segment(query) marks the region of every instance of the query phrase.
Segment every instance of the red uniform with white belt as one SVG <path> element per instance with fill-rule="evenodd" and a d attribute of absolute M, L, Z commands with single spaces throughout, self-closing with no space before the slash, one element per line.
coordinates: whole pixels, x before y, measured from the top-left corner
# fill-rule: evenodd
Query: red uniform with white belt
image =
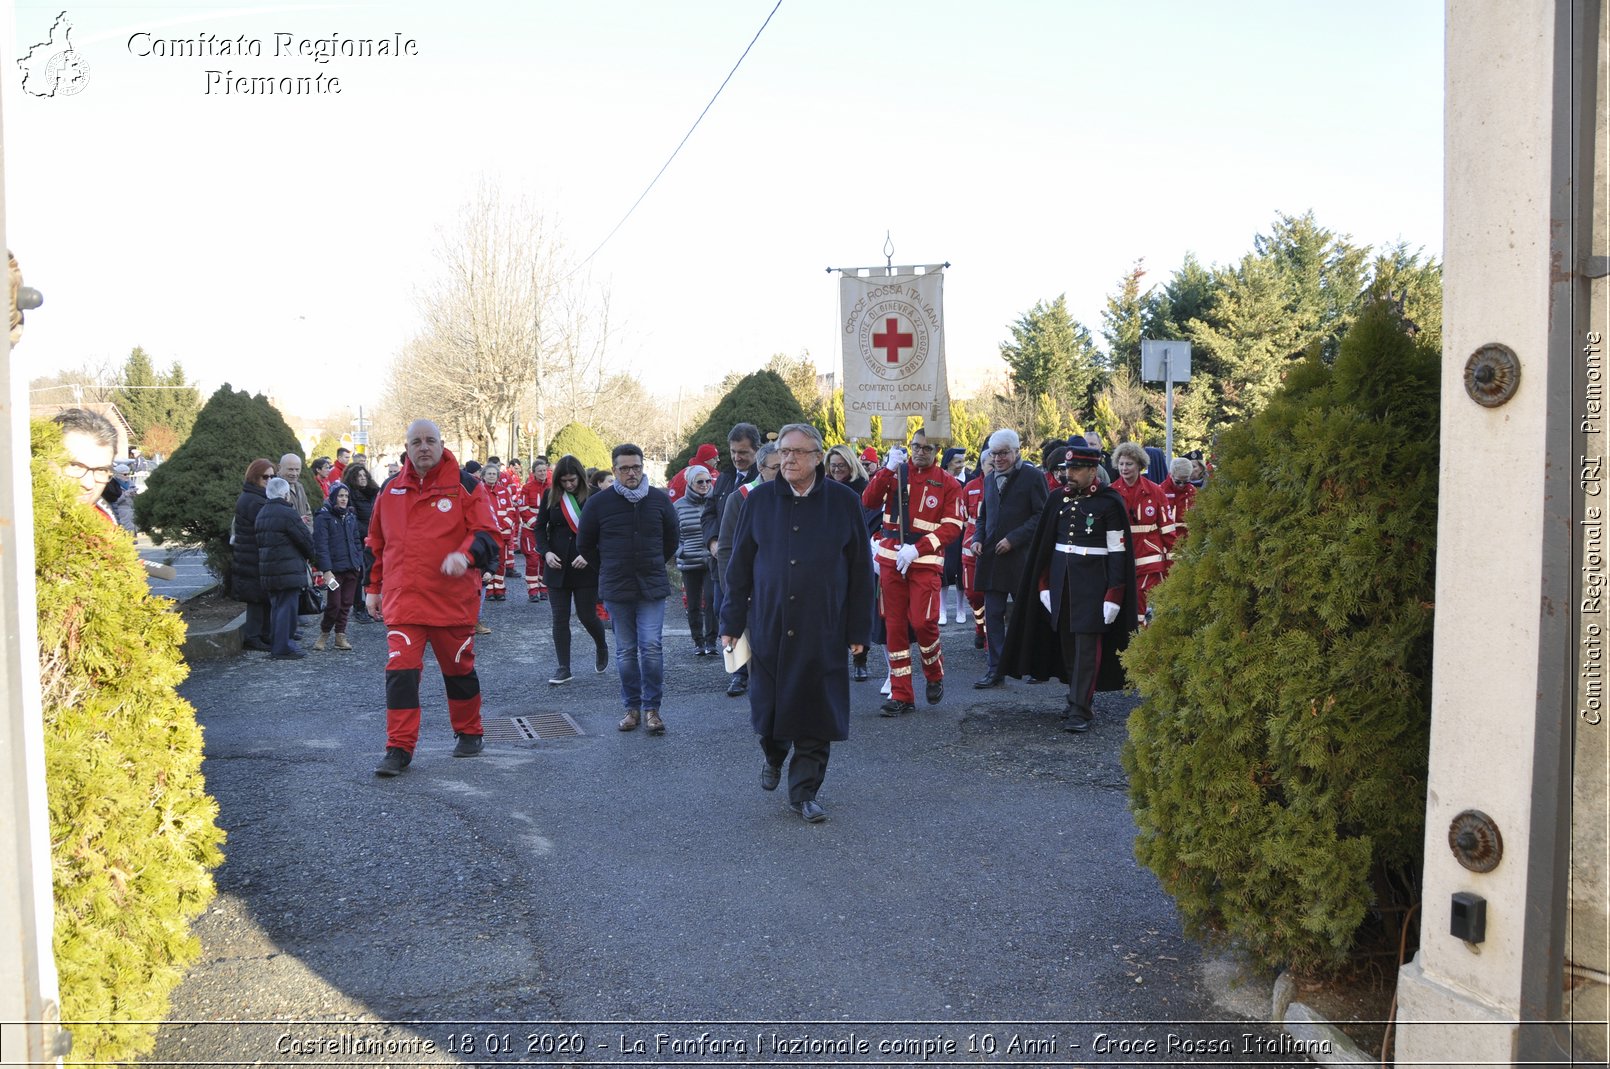
<path fill-rule="evenodd" d="M 1147 610 L 1146 592 L 1162 581 L 1167 569 L 1167 555 L 1173 543 L 1173 524 L 1170 507 L 1161 489 L 1144 475 L 1139 475 L 1133 485 L 1120 478 L 1113 480 L 1112 487 L 1124 500 L 1128 510 L 1133 541 L 1138 597 L 1137 611 L 1143 618 Z"/>
<path fill-rule="evenodd" d="M 506 597 L 505 576 L 512 570 L 520 520 L 519 511 L 525 503 L 517 485 L 501 471 L 495 481 L 486 485 L 500 546 L 499 560 L 487 585 L 487 595 L 490 600 L 503 601 Z"/>
<path fill-rule="evenodd" d="M 983 636 L 985 594 L 975 590 L 976 559 L 971 548 L 975 539 L 977 521 L 984 494 L 983 474 L 981 470 L 962 486 L 961 493 L 965 520 L 962 547 L 963 588 L 975 622 L 975 634 Z"/>
<path fill-rule="evenodd" d="M 1161 532 L 1168 536 L 1169 546 L 1164 571 L 1165 578 L 1175 558 L 1177 548 L 1188 532 L 1186 514 L 1194 504 L 1196 487 L 1189 482 L 1177 483 L 1171 475 L 1158 485 L 1169 507 L 1168 522 L 1163 525 Z"/>
<path fill-rule="evenodd" d="M 944 673 L 937 620 L 945 547 L 962 536 L 964 521 L 960 486 L 955 478 L 931 462 L 921 469 L 913 463 L 900 464 L 896 472 L 884 466 L 875 473 L 863 494 L 863 506 L 881 508 L 883 526 L 875 551 L 891 672 L 891 700 L 912 703 L 914 698 L 910 647 L 913 634 L 919 647 L 925 679 L 941 681 Z"/>
<path fill-rule="evenodd" d="M 519 516 L 520 520 L 519 547 L 525 562 L 525 577 L 529 601 L 541 601 L 547 596 L 544 575 L 545 562 L 538 548 L 535 528 L 539 511 L 551 480 L 551 474 L 539 480 L 534 473 L 526 479 L 520 491 Z"/>

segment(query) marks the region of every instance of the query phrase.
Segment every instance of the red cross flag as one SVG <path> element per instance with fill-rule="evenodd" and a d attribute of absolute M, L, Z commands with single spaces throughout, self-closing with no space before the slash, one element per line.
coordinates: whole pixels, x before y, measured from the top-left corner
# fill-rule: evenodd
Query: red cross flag
<path fill-rule="evenodd" d="M 869 436 L 871 416 L 880 416 L 885 438 L 902 438 L 905 417 L 919 416 L 931 436 L 949 438 L 949 400 L 945 366 L 942 306 L 943 272 L 939 265 L 923 267 L 898 267 L 893 274 L 881 268 L 842 271 L 840 283 L 840 319 L 844 366 L 843 380 L 846 433 L 852 438 Z"/>

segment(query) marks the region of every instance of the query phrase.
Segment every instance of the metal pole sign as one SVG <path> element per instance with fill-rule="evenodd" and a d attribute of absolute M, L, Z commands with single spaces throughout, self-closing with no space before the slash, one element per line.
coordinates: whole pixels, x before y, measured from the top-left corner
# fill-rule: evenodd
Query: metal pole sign
<path fill-rule="evenodd" d="M 1189 342 L 1168 340 L 1142 340 L 1141 345 L 1141 378 L 1147 382 L 1163 382 L 1165 389 L 1165 456 L 1173 459 L 1173 387 L 1175 383 L 1189 381 L 1191 374 L 1191 346 Z"/>

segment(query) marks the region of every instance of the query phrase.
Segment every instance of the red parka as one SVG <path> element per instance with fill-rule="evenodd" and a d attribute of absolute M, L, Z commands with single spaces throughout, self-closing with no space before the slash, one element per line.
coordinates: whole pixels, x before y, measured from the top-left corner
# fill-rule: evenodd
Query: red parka
<path fill-rule="evenodd" d="M 462 474 L 454 454 L 444 449 L 441 461 L 421 478 L 410 457 L 376 497 L 366 542 L 374 557 L 368 591 L 382 595 L 382 614 L 386 622 L 427 626 L 457 626 L 475 623 L 479 609 L 481 571 L 490 570 L 497 558 L 496 527 L 484 486 Z M 452 552 L 466 553 L 473 561 L 462 576 L 443 575 L 443 560 Z"/>

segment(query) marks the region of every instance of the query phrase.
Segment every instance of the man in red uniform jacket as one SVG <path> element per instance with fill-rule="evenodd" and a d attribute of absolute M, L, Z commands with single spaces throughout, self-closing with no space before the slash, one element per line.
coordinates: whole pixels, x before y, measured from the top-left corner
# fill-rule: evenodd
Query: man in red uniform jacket
<path fill-rule="evenodd" d="M 929 705 L 942 700 L 944 673 L 937 620 L 945 547 L 961 536 L 964 520 L 957 480 L 936 465 L 936 450 L 920 428 L 912 438 L 910 464 L 903 449 L 894 448 L 885 464 L 869 482 L 861 500 L 866 508 L 882 508 L 883 526 L 875 553 L 891 671 L 891 697 L 882 707 L 882 715 L 894 717 L 915 710 L 910 647 L 913 633 L 919 646 Z"/>
<path fill-rule="evenodd" d="M 474 625 L 478 615 L 481 573 L 497 566 L 496 528 L 485 490 L 473 477 L 462 475 L 455 457 L 446 450 L 436 424 L 421 418 L 408 426 L 406 463 L 375 500 L 366 542 L 374 558 L 365 602 L 369 612 L 387 625 L 387 750 L 375 774 L 388 777 L 401 773 L 410 763 L 420 726 L 419 685 L 425 643 L 430 643 L 443 676 L 452 726 L 457 738 L 454 757 L 474 757 L 482 751 L 481 695 L 474 664 Z"/>

